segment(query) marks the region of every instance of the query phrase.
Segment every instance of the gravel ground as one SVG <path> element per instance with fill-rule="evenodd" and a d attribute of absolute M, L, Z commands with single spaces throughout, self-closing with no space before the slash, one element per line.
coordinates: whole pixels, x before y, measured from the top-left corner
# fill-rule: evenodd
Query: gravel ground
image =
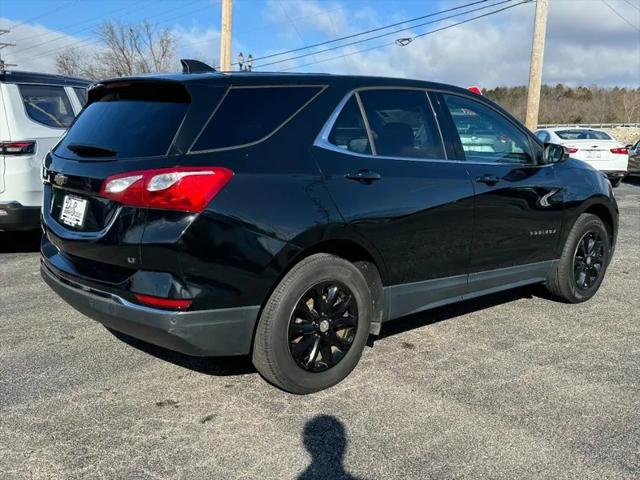
<path fill-rule="evenodd" d="M 616 190 L 621 210 L 621 228 L 616 255 L 600 292 L 592 301 L 579 305 L 565 305 L 545 299 L 539 288 L 525 288 L 419 314 L 387 325 L 373 347 L 366 349 L 360 365 L 341 385 L 306 398 L 285 394 L 264 382 L 245 359 L 196 359 L 175 354 L 128 339 L 119 339 L 63 303 L 39 280 L 37 238 L 27 235 L 0 236 L 0 381 L 0 475 L 3 479 L 168 478 L 209 479 L 245 478 L 286 479 L 430 479 L 440 478 L 565 479 L 640 478 L 640 214 L 640 182 L 624 184 Z"/>

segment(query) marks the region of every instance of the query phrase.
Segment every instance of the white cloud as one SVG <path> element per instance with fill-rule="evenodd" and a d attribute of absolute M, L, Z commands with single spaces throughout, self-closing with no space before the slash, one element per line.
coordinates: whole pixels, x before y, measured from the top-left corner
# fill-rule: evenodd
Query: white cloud
<path fill-rule="evenodd" d="M 406 47 L 391 46 L 357 54 L 302 68 L 301 70 L 417 78 L 452 83 L 464 86 L 476 84 L 488 87 L 499 85 L 521 85 L 527 82 L 534 10 L 534 3 L 514 8 L 508 11 L 418 39 Z M 640 85 L 640 35 L 598 0 L 564 0 L 550 2 L 550 8 L 543 81 L 552 84 L 558 83 L 590 85 Z M 289 68 L 359 50 L 377 44 L 391 43 L 398 36 L 411 36 L 410 31 L 370 42 L 269 67 L 275 69 Z M 356 12 L 350 12 L 345 3 L 334 17 L 343 22 L 357 19 Z M 307 17 L 308 27 L 322 31 L 325 25 L 325 15 Z M 327 3 L 316 0 L 303 0 L 305 11 L 315 11 Z M 640 27 L 640 12 L 627 8 L 624 12 L 630 21 Z M 435 29 L 458 20 L 449 21 L 416 30 L 413 34 Z M 351 22 L 349 31 L 368 28 Z M 275 10 L 275 5 L 268 3 L 267 8 Z M 332 7 L 337 8 L 340 4 L 332 1 Z M 329 39 L 336 35 L 326 34 Z"/>
<path fill-rule="evenodd" d="M 267 0 L 264 15 L 267 21 L 281 26 L 280 34 L 293 37 L 297 36 L 296 30 L 303 32 L 310 30 L 324 34 L 332 38 L 336 36 L 337 32 L 343 32 L 348 29 L 346 13 L 346 7 L 335 1 L 298 0 L 294 3 L 277 0 Z"/>
<path fill-rule="evenodd" d="M 534 9 L 533 3 L 418 39 L 406 47 L 391 46 L 362 53 L 350 54 L 377 44 L 390 43 L 398 36 L 409 36 L 439 27 L 447 23 L 432 25 L 366 43 L 267 67 L 270 71 L 290 68 L 333 57 L 337 59 L 302 68 L 299 70 L 418 78 L 467 86 L 473 84 L 489 87 L 500 85 L 523 85 L 527 82 Z M 640 85 L 640 34 L 613 13 L 599 0 L 555 0 L 550 2 L 550 10 L 543 81 L 550 84 L 563 83 L 574 85 Z M 254 46 L 261 35 L 270 35 L 275 24 L 284 50 L 311 43 L 311 38 L 330 39 L 398 21 L 411 15 L 398 11 L 387 19 L 374 10 L 375 2 L 362 9 L 362 2 L 351 3 L 345 0 L 299 0 L 295 2 L 268 0 L 264 6 L 265 29 L 246 38 L 241 27 L 236 29 L 234 41 L 234 55 L 240 51 L 258 56 L 276 52 L 259 50 Z M 1 51 L 6 62 L 19 64 L 18 69 L 55 73 L 55 55 L 67 46 L 88 47 L 85 39 L 32 24 L 20 26 L 10 33 L 2 36 L 2 41 L 18 44 Z M 197 58 L 213 65 L 218 62 L 220 32 L 216 28 L 176 27 L 177 58 Z M 610 0 L 628 21 L 640 27 L 640 12 L 621 2 Z M 16 21 L 0 17 L 0 29 L 13 25 Z M 240 39 L 247 41 L 251 38 L 251 50 Z"/>
<path fill-rule="evenodd" d="M 187 30 L 179 29 L 175 30 L 177 47 L 176 49 L 178 58 L 190 58 L 200 60 L 212 66 L 219 64 L 220 34 L 220 30 L 211 28 L 204 30 L 196 28 L 192 28 Z"/>
<path fill-rule="evenodd" d="M 68 35 L 56 30 L 52 30 L 37 24 L 22 24 L 1 37 L 2 42 L 15 43 L 16 47 L 6 47 L 1 51 L 2 57 L 6 63 L 18 64 L 18 67 L 11 67 L 19 70 L 32 71 L 46 73 L 56 73 L 55 58 L 60 51 L 70 47 L 87 47 L 91 48 L 91 44 L 84 39 L 72 35 Z M 17 22 L 6 18 L 0 18 L 0 28 L 6 29 L 14 26 Z"/>

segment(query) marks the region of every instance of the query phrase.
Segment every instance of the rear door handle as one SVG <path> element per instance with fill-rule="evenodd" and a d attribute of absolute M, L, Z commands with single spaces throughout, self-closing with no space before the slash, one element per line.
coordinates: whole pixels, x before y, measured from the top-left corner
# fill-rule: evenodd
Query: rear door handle
<path fill-rule="evenodd" d="M 370 183 L 377 180 L 381 180 L 381 175 L 377 173 L 366 170 L 360 170 L 355 173 L 349 173 L 345 175 L 347 179 L 359 181 L 365 183 Z"/>
<path fill-rule="evenodd" d="M 480 183 L 484 183 L 487 185 L 492 186 L 496 184 L 501 180 L 497 177 L 493 175 L 487 174 L 481 176 L 476 178 L 476 181 Z"/>

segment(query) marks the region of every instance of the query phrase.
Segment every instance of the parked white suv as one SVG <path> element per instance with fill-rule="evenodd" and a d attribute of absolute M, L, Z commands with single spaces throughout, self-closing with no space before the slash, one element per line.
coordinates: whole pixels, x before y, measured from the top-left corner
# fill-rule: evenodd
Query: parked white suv
<path fill-rule="evenodd" d="M 0 230 L 24 230 L 38 228 L 43 188 L 41 178 L 41 167 L 43 158 L 67 129 L 86 102 L 88 86 L 90 82 L 80 79 L 53 75 L 14 71 L 0 72 Z"/>
<path fill-rule="evenodd" d="M 614 139 L 605 131 L 590 128 L 570 127 L 557 127 L 537 130 L 534 135 L 544 143 L 560 144 L 565 147 L 571 157 L 584 161 L 607 175 L 613 187 L 617 187 L 627 173 L 629 154 L 627 147 Z"/>

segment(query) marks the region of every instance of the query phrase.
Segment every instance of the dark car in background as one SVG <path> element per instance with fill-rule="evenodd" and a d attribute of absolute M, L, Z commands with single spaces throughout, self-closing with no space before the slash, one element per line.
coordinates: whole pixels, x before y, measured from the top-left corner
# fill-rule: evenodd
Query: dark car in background
<path fill-rule="evenodd" d="M 614 249 L 618 226 L 617 205 L 606 177 L 586 164 L 566 157 L 561 146 L 545 145 L 498 105 L 465 89 L 424 81 L 332 75 L 206 72 L 123 78 L 101 82 L 90 89 L 88 104 L 64 138 L 46 158 L 41 272 L 48 285 L 77 310 L 117 331 L 193 356 L 250 355 L 258 371 L 270 382 L 292 393 L 309 393 L 333 386 L 356 366 L 370 334 L 378 334 L 384 322 L 433 307 L 527 284 L 544 283 L 557 298 L 569 302 L 587 301 L 598 291 Z"/>
<path fill-rule="evenodd" d="M 633 176 L 640 176 L 640 138 L 633 144 L 628 146 L 629 157 L 628 168 L 628 175 Z"/>

